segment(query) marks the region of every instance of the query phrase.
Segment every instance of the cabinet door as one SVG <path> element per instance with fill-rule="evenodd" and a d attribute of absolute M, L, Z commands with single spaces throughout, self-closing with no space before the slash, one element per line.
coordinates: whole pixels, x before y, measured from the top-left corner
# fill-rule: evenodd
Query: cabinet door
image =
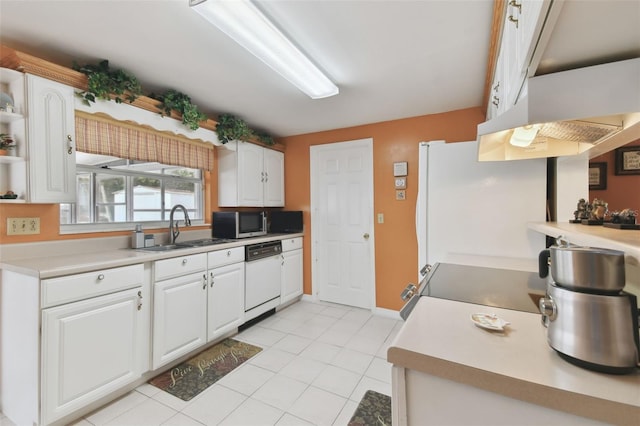
<path fill-rule="evenodd" d="M 240 142 L 237 147 L 238 151 L 238 206 L 263 206 L 263 199 L 264 191 L 263 187 L 265 178 L 263 168 L 263 155 L 264 149 L 257 145 L 250 143 L 244 143 Z"/>
<path fill-rule="evenodd" d="M 28 119 L 28 158 L 29 202 L 48 203 L 75 202 L 75 136 L 74 113 L 74 92 L 72 87 L 31 75 L 27 75 Z"/>
<path fill-rule="evenodd" d="M 285 303 L 299 296 L 303 293 L 303 250 L 300 249 L 282 253 L 282 277 L 281 302 Z"/>
<path fill-rule="evenodd" d="M 504 110 L 503 105 L 504 105 L 503 98 L 503 86 L 502 79 L 503 75 L 502 70 L 503 70 L 502 53 L 500 52 L 497 59 L 490 93 L 489 94 L 489 104 L 487 110 L 487 119 L 495 118 Z"/>
<path fill-rule="evenodd" d="M 142 301 L 140 287 L 111 294 L 43 310 L 42 315 L 42 407 L 43 424 L 48 424 L 118 389 L 140 377 L 139 371 L 142 343 L 138 337 L 142 321 L 143 310 L 138 309 Z"/>
<path fill-rule="evenodd" d="M 211 341 L 220 336 L 228 332 L 233 330 L 243 323 L 244 315 L 244 285 L 245 275 L 244 262 L 242 262 L 213 269 L 209 271 L 208 308 L 208 341 Z"/>
<path fill-rule="evenodd" d="M 283 207 L 285 203 L 284 184 L 284 154 L 281 152 L 269 149 L 264 149 L 264 206 L 271 207 Z"/>
<path fill-rule="evenodd" d="M 154 292 L 153 351 L 153 370 L 188 353 L 202 345 L 206 342 L 207 280 L 206 272 L 203 271 L 181 277 L 155 283 Z"/>

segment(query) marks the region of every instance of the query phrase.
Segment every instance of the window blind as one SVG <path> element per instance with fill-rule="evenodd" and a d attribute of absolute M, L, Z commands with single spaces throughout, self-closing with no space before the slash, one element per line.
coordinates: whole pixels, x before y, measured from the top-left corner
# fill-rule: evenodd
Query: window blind
<path fill-rule="evenodd" d="M 75 111 L 76 141 L 77 150 L 88 153 L 114 156 L 133 160 L 158 162 L 163 164 L 180 166 L 211 171 L 213 167 L 213 145 L 200 140 L 193 140 L 182 136 L 160 131 L 137 124 L 120 121 L 101 114 L 91 114 L 80 111 Z"/>

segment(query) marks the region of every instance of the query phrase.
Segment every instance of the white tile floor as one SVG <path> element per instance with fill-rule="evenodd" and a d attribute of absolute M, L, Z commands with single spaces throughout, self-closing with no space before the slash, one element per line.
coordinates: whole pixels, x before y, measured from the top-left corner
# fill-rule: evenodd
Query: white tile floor
<path fill-rule="evenodd" d="M 324 303 L 313 303 L 304 301 L 288 307 L 237 335 L 233 338 L 262 347 L 261 352 L 197 396 L 187 402 L 146 384 L 78 421 L 74 425 L 152 426 L 157 425 L 185 426 L 196 425 L 296 425 L 346 426 L 365 391 L 372 390 L 391 395 L 391 365 L 386 362 L 386 350 L 401 326 L 401 321 L 372 315 L 366 310 Z M 0 414 L 0 426 L 14 426 L 9 420 Z"/>

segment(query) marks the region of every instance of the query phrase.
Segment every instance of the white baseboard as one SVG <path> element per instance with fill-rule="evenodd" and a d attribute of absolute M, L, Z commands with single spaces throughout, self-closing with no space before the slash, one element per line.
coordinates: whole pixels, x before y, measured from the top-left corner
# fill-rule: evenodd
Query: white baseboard
<path fill-rule="evenodd" d="M 375 315 L 393 319 L 401 319 L 399 311 L 383 308 L 375 307 L 371 309 L 371 313 Z M 316 303 L 324 303 L 319 301 L 318 301 L 317 297 L 313 296 L 314 295 L 303 294 L 300 300 L 305 302 Z"/>
<path fill-rule="evenodd" d="M 373 310 L 373 314 L 376 315 L 388 318 L 399 320 L 401 319 L 399 312 L 399 311 L 383 308 L 375 307 Z"/>

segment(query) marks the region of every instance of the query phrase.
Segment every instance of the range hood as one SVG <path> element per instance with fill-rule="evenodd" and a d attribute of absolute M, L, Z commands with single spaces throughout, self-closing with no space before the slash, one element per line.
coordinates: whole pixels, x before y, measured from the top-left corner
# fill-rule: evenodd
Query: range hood
<path fill-rule="evenodd" d="M 640 58 L 554 73 L 527 79 L 526 88 L 527 94 L 511 108 L 495 118 L 478 125 L 478 161 L 497 161 L 575 155 L 591 150 L 590 155 L 595 156 L 640 138 Z"/>

